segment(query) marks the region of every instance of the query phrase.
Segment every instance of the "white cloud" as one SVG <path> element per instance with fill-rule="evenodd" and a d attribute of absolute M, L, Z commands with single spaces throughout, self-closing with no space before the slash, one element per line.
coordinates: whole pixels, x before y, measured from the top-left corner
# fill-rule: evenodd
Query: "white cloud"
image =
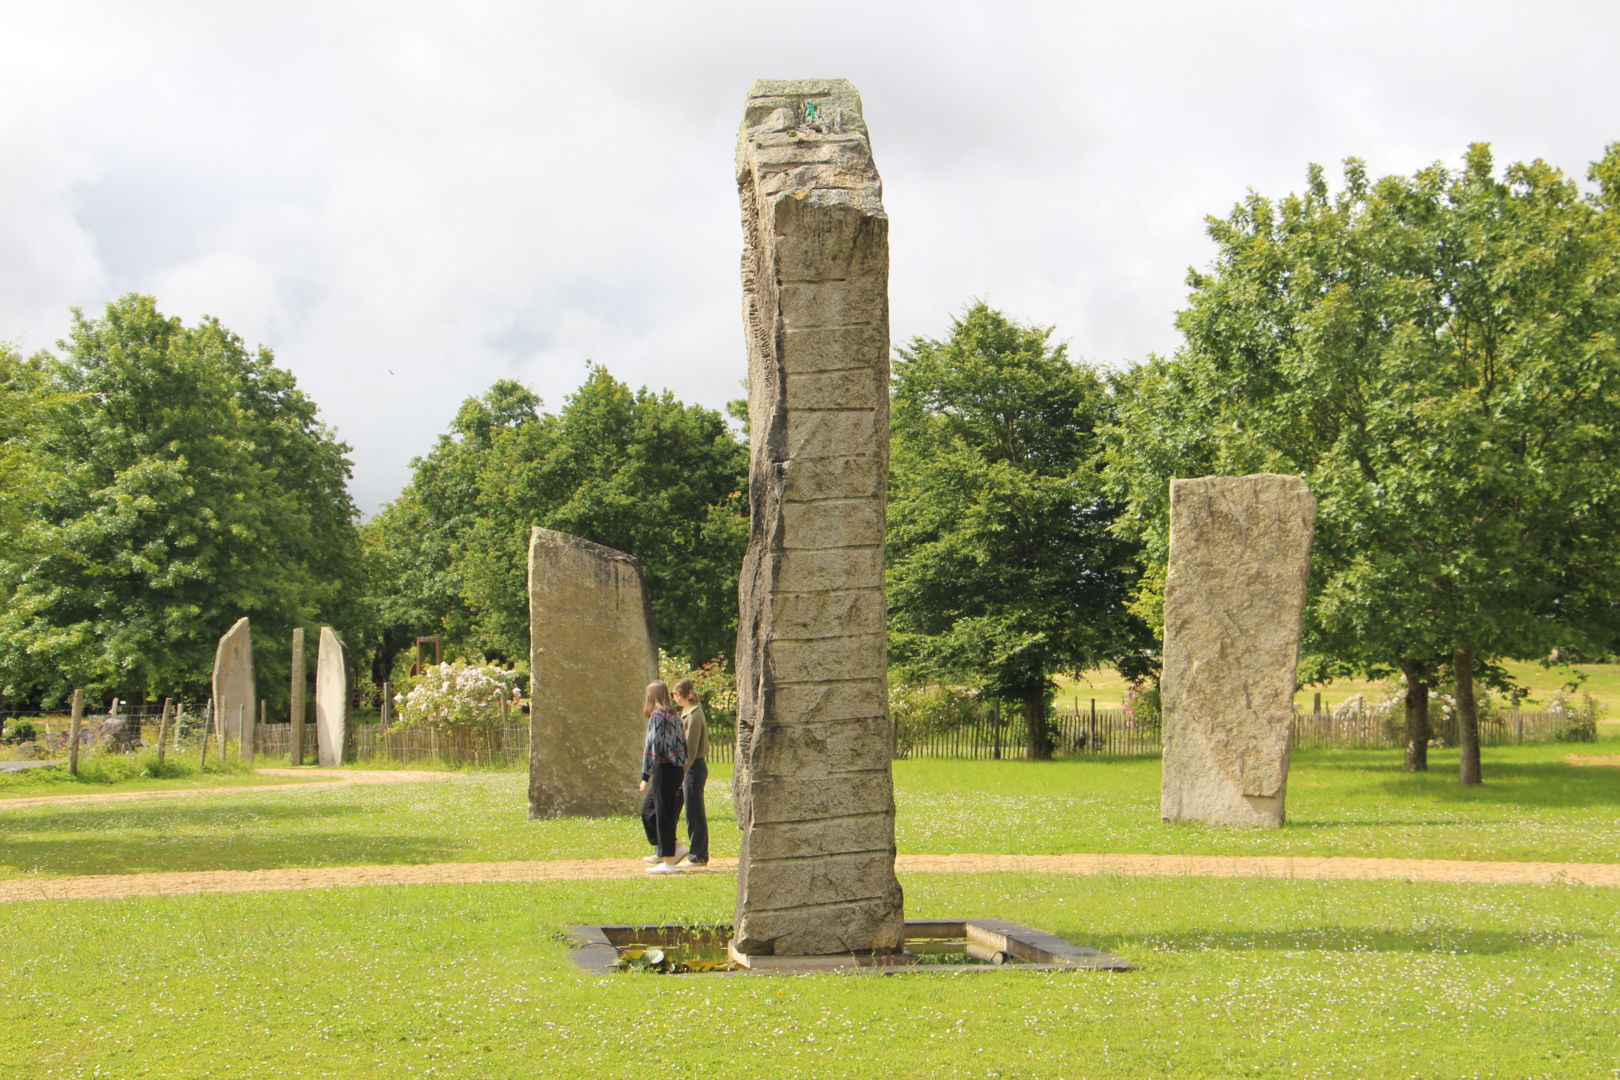
<path fill-rule="evenodd" d="M 1307 162 L 1362 155 L 1379 174 L 1457 158 L 1470 140 L 1494 141 L 1501 160 L 1541 156 L 1578 176 L 1615 136 L 1609 104 L 1620 97 L 1620 70 L 1609 58 L 1620 9 L 1601 4 L 1376 3 L 834 3 L 772 9 L 738 3 L 613 4 L 299 2 L 251 7 L 180 0 L 142 4 L 29 0 L 8 5 L 8 60 L 0 72 L 0 337 L 40 347 L 62 335 L 71 303 L 92 311 L 122 291 L 144 291 L 184 318 L 211 312 L 251 342 L 271 346 L 355 449 L 357 500 L 368 509 L 391 497 L 463 399 L 502 377 L 521 377 L 557 408 L 593 358 L 621 377 L 716 407 L 738 395 L 742 361 L 732 149 L 744 92 L 756 76 L 844 75 L 861 87 L 891 216 L 893 337 L 940 334 L 969 297 L 982 295 L 1019 319 L 1054 325 L 1075 354 L 1117 364 L 1173 347 L 1186 267 L 1209 258 L 1201 222 L 1254 188 L 1273 195 L 1299 188 Z"/>

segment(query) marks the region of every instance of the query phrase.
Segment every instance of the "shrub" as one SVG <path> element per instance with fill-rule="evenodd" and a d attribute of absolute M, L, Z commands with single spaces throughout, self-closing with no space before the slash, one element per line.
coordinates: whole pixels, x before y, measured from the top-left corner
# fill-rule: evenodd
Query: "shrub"
<path fill-rule="evenodd" d="M 1594 742 L 1597 736 L 1596 723 L 1605 709 L 1586 691 L 1578 704 L 1571 692 L 1561 689 L 1551 694 L 1544 711 L 1551 717 L 1555 717 L 1559 724 L 1554 733 L 1555 740 L 1562 742 Z"/>
<path fill-rule="evenodd" d="M 395 696 L 399 727 L 429 727 L 445 733 L 486 731 L 497 726 L 522 707 L 523 700 L 516 686 L 517 672 L 487 663 L 472 663 L 459 658 L 451 662 L 427 666 L 409 689 Z"/>
<path fill-rule="evenodd" d="M 895 757 L 904 757 L 920 742 L 928 737 L 977 722 L 981 714 L 981 706 L 976 694 L 962 688 L 939 685 L 919 686 L 901 683 L 891 685 L 889 695 L 890 714 L 896 737 Z"/>
<path fill-rule="evenodd" d="M 0 740 L 6 743 L 14 744 L 37 741 L 38 735 L 34 724 L 27 720 L 15 720 L 5 726 L 3 739 Z"/>
<path fill-rule="evenodd" d="M 659 650 L 659 678 L 671 688 L 682 678 L 692 679 L 694 690 L 705 709 L 705 713 L 712 726 L 718 720 L 721 727 L 734 723 L 737 709 L 737 694 L 735 674 L 730 668 L 727 657 L 721 653 L 698 668 L 688 669 L 682 661 Z"/>
<path fill-rule="evenodd" d="M 1144 728 L 1154 732 L 1160 731 L 1162 720 L 1161 686 L 1156 682 L 1147 682 L 1140 678 L 1133 681 L 1126 689 L 1122 706 L 1127 727 Z"/>

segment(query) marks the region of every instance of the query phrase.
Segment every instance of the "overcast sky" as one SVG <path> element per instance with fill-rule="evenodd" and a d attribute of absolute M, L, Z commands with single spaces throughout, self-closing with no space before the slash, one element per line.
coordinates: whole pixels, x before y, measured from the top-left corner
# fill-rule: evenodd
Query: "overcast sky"
<path fill-rule="evenodd" d="M 393 498 L 463 399 L 508 376 L 529 384 L 556 410 L 596 360 L 621 379 L 717 408 L 741 394 L 746 365 L 737 266 L 741 242 L 732 161 L 744 94 L 755 77 L 846 76 L 860 89 L 891 221 L 892 337 L 939 336 L 972 296 L 1020 320 L 1053 326 L 1073 355 L 1116 366 L 1174 350 L 1186 270 L 1213 255 L 1202 224 L 1253 189 L 1277 196 L 1301 187 L 1307 163 L 1361 156 L 1377 176 L 1460 159 L 1469 141 L 1491 141 L 1501 162 L 1541 157 L 1578 177 L 1620 134 L 1620 3 L 1378 2 L 897 3 L 513 2 L 99 2 L 0 0 L 0 337 L 32 353 L 64 336 L 73 304 L 90 312 L 133 290 L 189 321 L 211 313 L 252 344 L 271 347 L 354 451 L 354 496 L 365 514 Z"/>

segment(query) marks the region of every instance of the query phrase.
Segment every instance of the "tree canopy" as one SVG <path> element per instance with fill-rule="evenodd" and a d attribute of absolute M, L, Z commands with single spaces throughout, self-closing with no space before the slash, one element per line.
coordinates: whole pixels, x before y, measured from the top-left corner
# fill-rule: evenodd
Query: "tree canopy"
<path fill-rule="evenodd" d="M 42 358 L 35 370 L 51 400 L 8 438 L 8 446 L 54 462 L 31 489 L 16 542 L 0 552 L 0 585 L 9 600 L 0 614 L 0 683 L 6 696 L 56 701 L 76 686 L 95 693 L 205 695 L 217 639 L 239 616 L 251 617 L 260 644 L 261 692 L 274 700 L 286 696 L 286 653 L 263 645 L 286 640 L 293 625 L 351 625 L 357 613 L 359 560 L 344 447 L 319 420 L 315 407 L 265 348 L 253 351 L 212 318 L 190 328 L 160 313 L 150 297 L 130 295 L 109 304 L 99 319 L 75 311 L 63 358 Z"/>
<path fill-rule="evenodd" d="M 528 651 L 527 544 L 534 525 L 563 531 L 635 555 L 646 572 L 664 650 L 695 665 L 734 648 L 737 576 L 746 539 L 746 453 L 714 410 L 682 404 L 667 392 L 633 391 L 595 365 L 557 414 L 541 413 L 539 399 L 515 381 L 498 382 L 482 397 L 469 399 L 433 451 L 416 462 L 412 485 L 365 530 L 374 566 L 394 568 L 376 575 L 382 651 L 390 655 L 416 634 L 441 633 L 456 651 L 526 664 Z"/>
<path fill-rule="evenodd" d="M 1590 195 L 1544 162 L 1510 165 L 1498 179 L 1488 147 L 1475 145 L 1458 171 L 1436 164 L 1412 174 L 1370 181 L 1360 161 L 1346 161 L 1343 189 L 1331 193 L 1320 167 L 1311 166 L 1306 191 L 1274 201 L 1254 193 L 1208 228 L 1219 249 L 1212 269 L 1190 274 L 1190 305 L 1177 318 L 1186 343 L 1172 361 L 1155 360 L 1125 380 L 1121 419 L 1110 442 L 1112 489 L 1131 503 L 1123 529 L 1143 541 L 1156 572 L 1145 574 L 1136 606 L 1151 618 L 1161 600 L 1170 477 L 1270 471 L 1303 474 L 1319 503 L 1305 635 L 1306 666 L 1314 674 L 1401 669 L 1414 696 L 1424 697 L 1442 663 L 1451 666 L 1461 689 L 1490 658 L 1539 658 L 1552 649 L 1606 651 L 1620 623 L 1611 600 L 1620 586 L 1620 550 L 1611 541 L 1620 519 L 1620 230 L 1616 226 L 1620 147 L 1593 167 Z M 1477 744 L 1464 747 L 1464 781 L 1478 779 Z"/>
<path fill-rule="evenodd" d="M 1051 343 L 1051 328 L 1021 325 L 977 301 L 955 320 L 946 340 L 917 339 L 898 349 L 893 374 L 887 554 L 891 658 L 913 675 L 969 681 L 992 698 L 1022 704 L 1035 755 L 1051 754 L 1044 709 L 1055 686 L 1051 676 L 1107 663 L 1133 672 L 1147 643 L 1143 626 L 1124 607 L 1135 571 L 1134 549 L 1110 528 L 1120 507 L 1102 492 L 1099 428 L 1111 417 L 1106 385 L 1093 371 L 1068 359 L 1064 345 Z"/>

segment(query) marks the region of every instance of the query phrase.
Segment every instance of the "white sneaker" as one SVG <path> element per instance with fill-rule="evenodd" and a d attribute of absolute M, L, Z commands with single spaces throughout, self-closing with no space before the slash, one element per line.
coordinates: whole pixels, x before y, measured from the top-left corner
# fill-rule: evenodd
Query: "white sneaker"
<path fill-rule="evenodd" d="M 688 855 L 690 850 L 688 846 L 684 845 L 678 845 L 674 855 L 674 857 L 677 863 L 687 855 Z"/>
<path fill-rule="evenodd" d="M 659 862 L 661 857 L 656 854 L 657 853 L 643 857 L 643 861 L 650 864 Z"/>
<path fill-rule="evenodd" d="M 659 861 L 645 870 L 650 874 L 673 874 L 680 873 L 676 865 Z"/>

